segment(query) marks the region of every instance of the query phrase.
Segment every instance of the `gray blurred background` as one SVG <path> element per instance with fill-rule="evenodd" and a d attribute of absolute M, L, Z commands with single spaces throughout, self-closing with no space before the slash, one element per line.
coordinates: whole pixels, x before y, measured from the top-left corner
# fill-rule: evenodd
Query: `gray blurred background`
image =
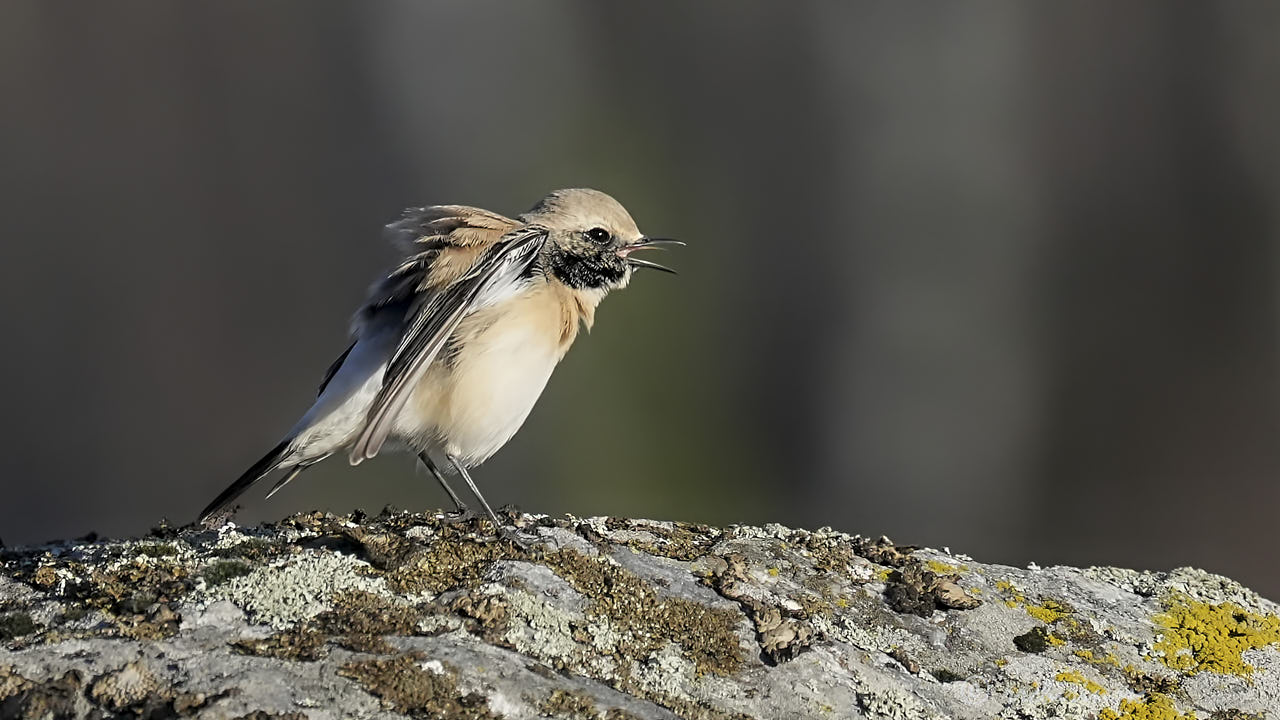
<path fill-rule="evenodd" d="M 532 511 L 821 526 L 940 546 L 996 561 L 1168 567 L 1195 563 L 1280 597 L 1280 522 L 1280 3 L 883 3 L 307 2 L 129 3 L 6 2 L 0 9 L 0 208 L 4 400 L 0 537 L 11 545 L 87 533 L 138 534 L 164 517 L 184 523 L 292 426 L 345 341 L 347 321 L 371 281 L 394 259 L 378 233 L 404 206 L 451 201 L 518 214 L 551 188 L 587 185 L 615 194 L 648 232 L 690 241 L 667 258 L 683 275 L 645 274 L 602 306 L 596 329 L 571 351 L 522 432 L 475 475 L 490 499 Z M 268 502 L 250 492 L 240 518 L 249 523 L 307 509 L 437 508 L 447 501 L 405 454 L 355 468 L 329 461 Z"/>

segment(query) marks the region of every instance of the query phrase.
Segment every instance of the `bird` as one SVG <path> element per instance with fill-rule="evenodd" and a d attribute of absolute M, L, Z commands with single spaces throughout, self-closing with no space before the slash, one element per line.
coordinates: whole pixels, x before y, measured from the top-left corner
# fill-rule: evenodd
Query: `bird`
<path fill-rule="evenodd" d="M 283 473 L 267 494 L 269 498 L 315 464 L 337 454 L 356 466 L 388 447 L 410 449 L 456 505 L 453 518 L 475 516 L 453 489 L 433 456 L 443 457 L 461 478 L 500 534 L 507 532 L 468 472 L 497 452 L 522 427 L 553 371 L 583 329 L 591 330 L 599 304 L 609 292 L 627 287 L 636 268 L 675 273 L 670 267 L 634 256 L 634 252 L 685 244 L 677 240 L 645 236 L 625 208 L 608 194 L 587 187 L 555 190 L 514 219 L 477 207 L 445 204 L 408 209 L 383 232 L 401 256 L 399 263 L 373 285 L 351 324 L 350 346 L 327 368 L 314 403 L 280 442 L 225 489 L 200 514 L 196 523 L 210 526 L 229 518 L 240 495 L 277 470 Z"/>

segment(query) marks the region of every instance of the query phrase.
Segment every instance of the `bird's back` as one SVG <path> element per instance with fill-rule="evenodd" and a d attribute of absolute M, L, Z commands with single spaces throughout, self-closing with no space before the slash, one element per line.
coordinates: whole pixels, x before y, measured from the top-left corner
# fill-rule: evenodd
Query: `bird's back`
<path fill-rule="evenodd" d="M 457 205 L 440 205 L 406 210 L 401 219 L 388 225 L 383 235 L 403 256 L 396 268 L 372 286 L 366 300 L 353 319 L 353 345 L 330 372 L 316 401 L 290 433 L 294 452 L 290 462 L 302 462 L 331 454 L 348 445 L 363 428 L 369 411 L 382 385 L 387 366 L 402 341 L 408 321 L 422 304 L 463 275 L 487 249 L 493 246 L 505 233 L 519 226 L 517 221 L 480 208 Z"/>

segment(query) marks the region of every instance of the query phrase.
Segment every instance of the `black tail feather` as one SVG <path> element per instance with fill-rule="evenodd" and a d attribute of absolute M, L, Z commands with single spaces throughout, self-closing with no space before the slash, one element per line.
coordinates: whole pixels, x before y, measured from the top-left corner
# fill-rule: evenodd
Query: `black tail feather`
<path fill-rule="evenodd" d="M 221 511 L 233 502 L 253 485 L 280 466 L 289 449 L 289 443 L 286 439 L 269 452 L 246 471 L 234 482 L 228 487 L 202 511 L 196 524 L 204 524 L 208 519 Z"/>

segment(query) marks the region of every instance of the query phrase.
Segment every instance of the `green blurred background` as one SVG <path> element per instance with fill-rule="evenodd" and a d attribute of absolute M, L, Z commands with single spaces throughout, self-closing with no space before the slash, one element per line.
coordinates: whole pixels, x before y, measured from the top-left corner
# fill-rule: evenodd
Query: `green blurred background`
<path fill-rule="evenodd" d="M 522 432 L 475 476 L 492 501 L 543 512 L 834 527 L 1011 562 L 1207 567 L 1279 597 L 1280 491 L 1280 3 L 1052 3 L 306 2 L 6 2 L 0 10 L 0 204 L 4 403 L 0 535 L 10 545 L 88 533 L 137 534 L 164 517 L 182 523 L 277 440 L 308 405 L 324 368 L 346 345 L 346 323 L 370 282 L 394 259 L 378 231 L 405 206 L 449 201 L 518 214 L 552 188 L 589 185 L 616 195 L 647 232 L 691 243 L 666 257 L 682 276 L 644 275 L 603 304 L 596 329 L 572 350 Z M 240 518 L 249 523 L 312 508 L 439 508 L 446 500 L 405 454 L 353 469 L 330 461 L 270 501 L 248 494 Z"/>

